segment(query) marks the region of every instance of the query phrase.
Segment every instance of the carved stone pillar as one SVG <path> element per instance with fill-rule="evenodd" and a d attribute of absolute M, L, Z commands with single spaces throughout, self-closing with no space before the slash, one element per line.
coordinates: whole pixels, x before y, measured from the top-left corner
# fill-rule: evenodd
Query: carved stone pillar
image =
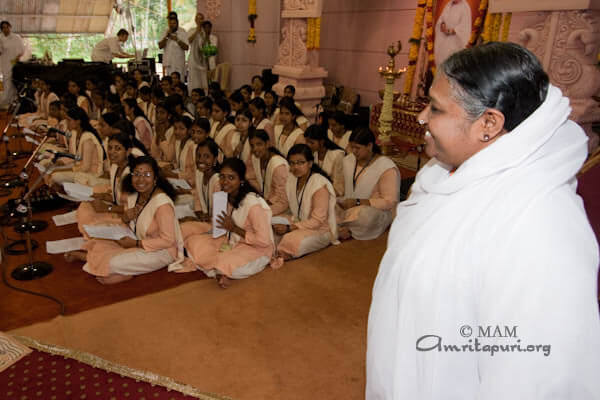
<path fill-rule="evenodd" d="M 553 85 L 559 87 L 565 95 L 569 97 L 572 109 L 571 118 L 580 124 L 587 132 L 591 132 L 591 122 L 600 120 L 600 106 L 591 96 L 597 96 L 600 91 L 600 69 L 597 65 L 597 56 L 600 50 L 600 14 L 593 2 L 581 1 L 540 2 L 544 9 L 536 8 L 536 2 L 524 2 L 520 0 L 491 0 L 490 5 L 490 12 L 533 11 L 548 11 L 544 22 L 522 29 L 519 33 L 519 41 L 539 58 Z"/>
<path fill-rule="evenodd" d="M 318 49 L 308 50 L 306 45 L 307 39 L 307 18 L 317 18 L 321 16 L 322 10 L 322 0 L 282 0 L 281 11 L 281 35 L 278 53 L 278 62 L 273 68 L 273 73 L 279 75 L 279 82 L 272 87 L 279 96 L 282 96 L 286 85 L 293 84 L 296 89 L 295 100 L 300 104 L 303 111 L 310 121 L 316 113 L 316 105 L 320 103 L 321 99 L 325 94 L 323 83 L 323 78 L 327 77 L 327 71 L 323 68 L 318 66 Z"/>

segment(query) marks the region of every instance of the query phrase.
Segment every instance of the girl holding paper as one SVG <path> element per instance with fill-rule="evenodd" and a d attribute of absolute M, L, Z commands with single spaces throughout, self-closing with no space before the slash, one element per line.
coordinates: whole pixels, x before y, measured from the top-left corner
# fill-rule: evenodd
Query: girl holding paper
<path fill-rule="evenodd" d="M 228 212 L 218 216 L 216 220 L 216 227 L 227 231 L 226 235 L 216 238 L 206 234 L 191 235 L 185 239 L 186 248 L 191 259 L 197 267 L 211 277 L 215 277 L 221 287 L 226 288 L 230 283 L 230 279 L 243 279 L 262 271 L 270 262 L 274 249 L 274 244 L 271 226 L 271 209 L 264 199 L 258 195 L 245 178 L 246 168 L 244 163 L 236 158 L 229 158 L 224 160 L 219 174 L 221 189 L 227 193 L 228 203 Z"/>
<path fill-rule="evenodd" d="M 379 237 L 387 228 L 391 224 L 394 217 L 394 210 L 399 201 L 400 185 L 400 172 L 392 160 L 382 155 L 372 132 L 367 128 L 358 128 L 351 135 L 349 140 L 352 153 L 344 158 L 343 165 L 345 188 L 344 198 L 339 201 L 340 206 L 345 210 L 341 221 L 343 225 L 340 229 L 340 238 L 345 239 L 370 240 Z"/>
<path fill-rule="evenodd" d="M 331 243 L 337 243 L 338 236 L 335 213 L 336 195 L 333 187 L 328 177 L 315 162 L 312 150 L 306 144 L 296 144 L 289 150 L 288 161 L 290 169 L 286 185 L 286 192 L 289 209 L 289 213 L 281 216 L 288 220 L 289 224 L 274 224 L 273 229 L 277 235 L 282 236 L 277 249 L 279 255 L 285 260 L 299 257 L 326 247 Z"/>
<path fill-rule="evenodd" d="M 189 217 L 182 219 L 181 227 L 184 240 L 190 236 L 196 234 L 200 234 L 208 232 L 211 228 L 210 218 L 212 217 L 212 208 L 213 194 L 221 190 L 220 185 L 218 172 L 220 168 L 218 161 L 219 151 L 219 147 L 211 138 L 207 138 L 205 141 L 199 144 L 196 150 L 196 171 L 194 188 L 192 192 L 194 200 L 194 210 L 197 218 Z"/>
<path fill-rule="evenodd" d="M 169 265 L 169 270 L 178 270 L 183 259 L 183 242 L 172 199 L 175 197 L 175 190 L 161 174 L 157 163 L 151 156 L 142 156 L 133 160 L 131 164 L 132 173 L 123 180 L 123 188 L 126 198 L 124 205 L 123 219 L 135 234 L 137 239 L 126 237 L 116 240 L 92 240 L 85 242 L 83 254 L 77 254 L 77 258 L 86 262 L 82 269 L 97 277 L 98 281 L 104 284 L 112 284 L 125 281 L 137 275 L 154 271 Z"/>
<path fill-rule="evenodd" d="M 252 132 L 250 139 L 250 144 L 252 151 L 252 155 L 247 166 L 247 178 L 254 186 L 271 207 L 273 214 L 277 215 L 285 211 L 288 207 L 285 189 L 289 167 L 287 162 L 278 150 L 270 145 L 269 137 L 266 131 L 260 129 Z"/>
<path fill-rule="evenodd" d="M 226 157 L 232 157 L 236 146 L 239 141 L 239 136 L 234 125 L 227 121 L 227 117 L 230 112 L 230 105 L 228 100 L 225 97 L 215 100 L 212 106 L 212 114 L 213 122 L 211 128 L 210 136 L 219 146 Z"/>

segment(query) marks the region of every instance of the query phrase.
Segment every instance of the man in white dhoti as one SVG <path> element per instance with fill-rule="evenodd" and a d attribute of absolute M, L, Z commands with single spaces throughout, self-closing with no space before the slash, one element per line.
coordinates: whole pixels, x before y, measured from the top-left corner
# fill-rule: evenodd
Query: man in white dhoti
<path fill-rule="evenodd" d="M 438 19 L 436 23 L 435 34 L 434 55 L 436 64 L 439 65 L 453 53 L 466 47 L 470 38 L 472 24 L 471 9 L 466 0 L 449 0 Z"/>
<path fill-rule="evenodd" d="M 509 43 L 491 43 L 453 53 L 439 68 L 430 91 L 431 102 L 418 118 L 427 125 L 426 146 L 431 159 L 419 172 L 408 199 L 399 204 L 374 286 L 368 326 L 366 399 L 598 399 L 600 392 L 600 322 L 597 299 L 598 246 L 576 189 L 575 175 L 587 156 L 586 135 L 580 127 L 568 119 L 571 110 L 568 99 L 549 80 L 535 56 L 520 46 Z"/>
<path fill-rule="evenodd" d="M 175 15 L 169 15 L 168 20 L 168 28 L 158 43 L 160 49 L 164 49 L 163 58 L 163 64 L 167 76 L 174 72 L 179 72 L 182 77 L 185 76 L 185 51 L 189 49 L 187 32 L 183 28 L 179 27 L 178 20 Z"/>
<path fill-rule="evenodd" d="M 208 56 L 208 62 L 201 48 L 209 44 L 217 48 L 218 44 L 218 39 L 212 32 L 212 23 L 209 21 L 204 21 L 204 17 L 200 12 L 196 16 L 196 22 L 197 26 L 195 31 L 189 36 L 190 50 L 188 61 L 189 72 L 188 79 L 188 88 L 190 92 L 196 88 L 202 88 L 208 92 L 208 73 L 216 68 L 216 56 Z"/>
<path fill-rule="evenodd" d="M 0 71 L 3 77 L 3 90 L 0 96 L 0 107 L 4 108 L 7 107 L 16 95 L 16 89 L 12 80 L 12 71 L 13 67 L 23 54 L 25 50 L 22 38 L 19 35 L 11 33 L 12 25 L 7 21 L 2 21 L 0 24 L 1 29 L 0 40 Z"/>
<path fill-rule="evenodd" d="M 92 61 L 110 63 L 114 57 L 123 58 L 134 58 L 135 55 L 126 53 L 122 48 L 122 43 L 125 43 L 128 39 L 129 33 L 124 29 L 120 29 L 117 34 L 117 36 L 103 39 L 94 46 L 91 57 Z"/>

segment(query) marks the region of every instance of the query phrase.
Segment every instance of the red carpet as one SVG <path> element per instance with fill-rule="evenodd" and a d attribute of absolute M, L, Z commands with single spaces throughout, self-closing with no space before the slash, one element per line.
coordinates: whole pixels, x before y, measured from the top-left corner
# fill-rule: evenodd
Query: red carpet
<path fill-rule="evenodd" d="M 178 383 L 168 378 L 114 364 L 87 353 L 77 352 L 54 346 L 44 345 L 27 338 L 21 338 L 20 341 L 34 349 L 32 353 L 26 356 L 0 374 L 0 398 L 7 400 L 43 399 L 48 400 L 63 399 L 166 400 L 174 400 L 195 398 L 210 400 L 223 399 L 212 395 L 202 393 L 196 388 Z"/>

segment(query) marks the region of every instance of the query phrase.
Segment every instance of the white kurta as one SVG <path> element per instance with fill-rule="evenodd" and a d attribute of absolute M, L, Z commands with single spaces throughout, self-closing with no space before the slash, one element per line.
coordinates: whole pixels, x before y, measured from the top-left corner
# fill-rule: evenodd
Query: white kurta
<path fill-rule="evenodd" d="M 597 399 L 600 392 L 600 322 L 596 295 L 598 264 L 598 247 L 580 198 L 575 192 L 575 175 L 586 158 L 586 135 L 580 127 L 567 119 L 571 111 L 568 100 L 557 88 L 551 86 L 546 101 L 519 126 L 467 160 L 451 176 L 447 168 L 433 158 L 418 174 L 410 197 L 399 205 L 374 287 L 368 327 L 366 399 Z M 426 334 L 441 337 L 442 345 L 457 345 L 460 350 L 439 349 L 417 351 L 417 341 Z M 470 344 L 475 348 L 476 339 L 481 350 L 487 345 L 551 346 L 527 351 L 473 351 L 463 347 Z M 496 325 L 505 337 L 478 337 L 489 326 L 494 333 Z M 418 344 L 421 349 L 435 347 L 438 338 L 429 337 Z"/>
<path fill-rule="evenodd" d="M 92 61 L 97 62 L 101 62 L 110 63 L 113 58 L 113 53 L 123 53 L 122 47 L 118 37 L 116 36 L 114 37 L 106 38 L 97 43 L 94 47 L 92 53 L 91 57 Z"/>
<path fill-rule="evenodd" d="M 460 0 L 455 4 L 449 0 L 442 12 L 436 23 L 435 32 L 435 37 L 434 54 L 436 64 L 439 65 L 453 53 L 466 47 L 471 35 L 472 20 L 471 19 L 471 9 L 466 0 Z M 454 30 L 455 34 L 447 35 L 441 31 L 441 26 L 444 22 L 447 30 Z"/>
<path fill-rule="evenodd" d="M 185 74 L 185 50 L 183 50 L 175 40 L 168 39 L 163 51 L 163 65 L 165 68 L 167 76 L 174 72 L 179 72 L 183 81 Z M 176 32 L 177 38 L 183 42 L 188 43 L 188 37 L 187 33 L 183 28 L 179 27 Z M 165 38 L 169 32 L 167 29 L 160 38 Z"/>
<path fill-rule="evenodd" d="M 12 75 L 13 61 L 17 56 L 22 55 L 25 49 L 22 38 L 18 35 L 12 33 L 6 36 L 0 32 L 0 71 L 3 76 L 3 81 L 4 89 L 1 93 L 0 100 L 0 105 L 9 104 L 16 94 L 16 90 L 12 80 Z"/>
<path fill-rule="evenodd" d="M 189 84 L 188 88 L 190 92 L 195 88 L 202 88 L 206 91 L 208 88 L 206 60 L 201 50 L 205 39 L 205 32 L 199 32 L 190 44 L 190 52 L 188 60 L 189 76 Z M 216 56 L 212 56 L 208 58 L 208 69 L 213 71 L 216 67 Z M 216 47 L 218 46 L 218 40 L 216 36 L 211 34 L 209 38 L 210 44 Z"/>

